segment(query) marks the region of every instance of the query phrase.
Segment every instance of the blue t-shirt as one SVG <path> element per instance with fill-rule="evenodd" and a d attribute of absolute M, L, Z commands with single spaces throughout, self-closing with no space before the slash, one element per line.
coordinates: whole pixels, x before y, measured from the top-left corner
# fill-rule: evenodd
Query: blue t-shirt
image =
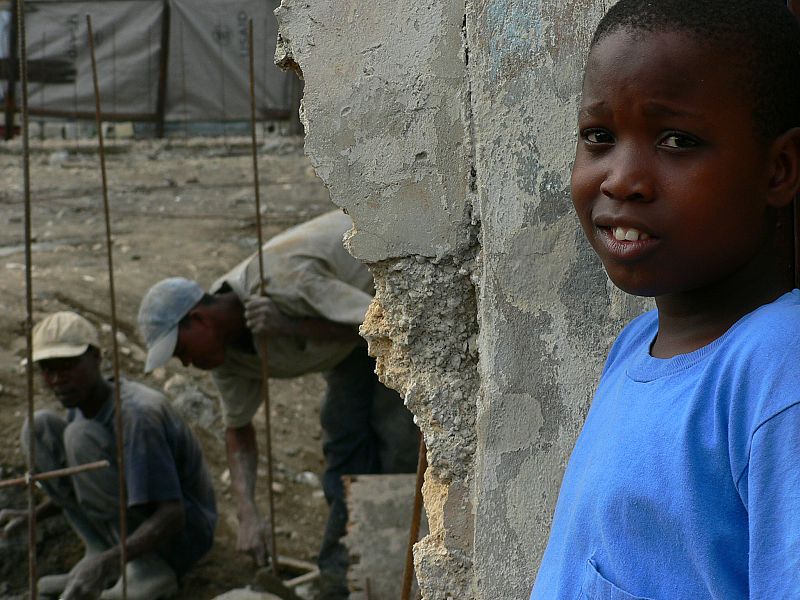
<path fill-rule="evenodd" d="M 174 410 L 162 394 L 139 383 L 122 379 L 120 387 L 124 432 L 124 452 L 127 500 L 128 507 L 151 512 L 153 503 L 181 500 L 185 513 L 185 525 L 159 552 L 180 576 L 190 569 L 211 547 L 217 518 L 217 512 L 213 486 L 198 441 L 187 424 Z M 114 401 L 109 401 L 94 418 L 115 435 Z M 69 413 L 69 420 L 84 418 L 80 412 L 72 409 Z"/>
<path fill-rule="evenodd" d="M 628 325 L 613 345 L 592 405 L 565 472 L 549 540 L 531 596 L 531 600 L 705 600 L 771 600 L 800 598 L 800 291 L 795 290 L 743 317 L 720 338 L 695 352 L 657 360 L 648 353 L 658 329 L 657 312 L 646 313 Z"/>

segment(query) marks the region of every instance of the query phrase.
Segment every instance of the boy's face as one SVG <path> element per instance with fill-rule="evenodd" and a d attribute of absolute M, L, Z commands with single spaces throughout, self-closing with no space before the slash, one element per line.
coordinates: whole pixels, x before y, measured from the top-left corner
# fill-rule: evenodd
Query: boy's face
<path fill-rule="evenodd" d="M 727 279 L 752 260 L 765 239 L 767 193 L 770 179 L 769 145 L 757 134 L 751 102 L 737 82 L 736 60 L 711 44 L 702 45 L 690 36 L 675 32 L 653 33 L 619 30 L 599 42 L 591 52 L 586 71 L 579 120 L 579 136 L 572 176 L 572 198 L 584 231 L 617 287 L 635 295 L 656 296 L 693 290 Z"/>

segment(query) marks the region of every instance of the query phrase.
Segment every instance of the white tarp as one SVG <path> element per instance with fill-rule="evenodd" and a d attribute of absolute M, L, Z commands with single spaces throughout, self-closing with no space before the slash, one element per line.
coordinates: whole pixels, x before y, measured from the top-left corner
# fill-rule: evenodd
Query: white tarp
<path fill-rule="evenodd" d="M 92 16 L 103 113 L 128 115 L 156 113 L 162 33 L 163 4 L 162 0 L 114 0 L 73 2 L 68 0 L 30 0 L 25 4 L 29 59 L 60 58 L 72 61 L 78 73 L 75 82 L 63 84 L 29 83 L 29 105 L 32 111 L 39 109 L 64 113 L 94 113 L 91 67 L 85 14 Z M 273 65 L 278 25 L 272 12 L 278 3 L 272 0 L 170 0 L 170 23 L 166 107 L 166 121 L 196 120 L 215 121 L 250 119 L 247 24 L 253 18 L 256 94 L 258 116 L 269 116 L 290 110 L 290 76 Z"/>
<path fill-rule="evenodd" d="M 259 112 L 289 110 L 289 75 L 273 65 L 277 34 L 277 23 L 272 10 L 278 6 L 276 2 L 261 0 L 217 0 L 213 2 L 194 0 L 171 0 L 171 51 L 169 65 L 168 120 L 216 120 L 249 119 L 248 20 L 253 18 L 254 38 L 254 65 L 256 105 Z"/>

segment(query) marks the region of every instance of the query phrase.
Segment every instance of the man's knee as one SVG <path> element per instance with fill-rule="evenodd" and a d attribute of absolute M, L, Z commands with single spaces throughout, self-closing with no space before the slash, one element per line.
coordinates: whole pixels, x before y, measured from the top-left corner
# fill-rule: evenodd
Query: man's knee
<path fill-rule="evenodd" d="M 119 501 L 118 480 L 116 467 L 114 439 L 110 431 L 98 422 L 90 420 L 78 420 L 69 424 L 64 434 L 68 466 L 75 466 L 100 460 L 108 460 L 111 466 L 72 475 L 71 478 L 77 499 L 82 509 L 90 518 L 101 521 L 115 518 L 118 511 Z"/>
<path fill-rule="evenodd" d="M 419 430 L 414 422 L 412 413 L 404 406 L 402 399 L 396 391 L 379 384 L 376 388 L 373 403 L 372 424 L 379 442 L 381 457 L 381 473 L 399 473 L 412 472 L 416 471 L 419 443 Z"/>

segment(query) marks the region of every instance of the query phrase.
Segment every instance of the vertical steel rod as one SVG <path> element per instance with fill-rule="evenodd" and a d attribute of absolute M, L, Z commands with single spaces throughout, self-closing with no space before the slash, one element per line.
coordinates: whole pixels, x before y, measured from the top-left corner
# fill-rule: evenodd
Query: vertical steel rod
<path fill-rule="evenodd" d="M 32 343 L 33 315 L 32 256 L 30 167 L 27 57 L 24 0 L 16 0 L 16 21 L 19 64 L 19 79 L 21 84 L 20 109 L 22 132 L 22 143 L 24 202 L 25 281 L 26 289 L 26 320 L 25 324 L 26 342 L 26 382 L 27 398 L 28 442 L 27 469 L 29 475 L 33 474 L 35 469 L 35 452 Z M 36 544 L 35 480 L 28 476 L 27 487 L 28 511 L 28 573 L 30 594 L 32 598 L 38 597 L 37 587 Z"/>
<path fill-rule="evenodd" d="M 253 21 L 249 18 L 248 25 L 249 67 L 251 134 L 251 144 L 254 179 L 258 257 L 260 284 L 260 295 L 266 296 L 266 285 L 263 260 L 263 238 L 261 216 L 260 190 L 257 151 L 255 96 L 254 59 L 253 38 Z M 278 558 L 276 545 L 274 500 L 272 487 L 273 483 L 273 467 L 269 383 L 269 371 L 267 357 L 267 344 L 263 337 L 259 341 L 261 358 L 262 390 L 264 401 L 266 432 L 267 492 L 269 511 L 269 526 L 271 562 L 273 572 L 278 575 Z"/>
<path fill-rule="evenodd" d="M 101 171 L 103 204 L 105 222 L 112 337 L 115 407 L 116 448 L 117 456 L 119 495 L 120 555 L 120 567 L 122 583 L 122 599 L 127 600 L 127 578 L 126 574 L 127 554 L 127 519 L 126 511 L 127 501 L 125 483 L 124 438 L 120 385 L 119 354 L 117 335 L 117 324 L 112 244 L 104 145 L 99 87 L 91 16 L 87 14 L 86 19 L 90 52 L 95 102 L 95 111 Z"/>
<path fill-rule="evenodd" d="M 5 122 L 4 140 L 13 140 L 14 134 L 15 99 L 16 93 L 16 82 L 19 78 L 15 72 L 14 65 L 15 60 L 19 60 L 20 54 L 18 51 L 18 32 L 19 14 L 22 0 L 18 0 L 11 3 L 11 20 L 9 24 L 9 71 L 7 81 L 7 88 L 5 96 Z"/>
<path fill-rule="evenodd" d="M 420 440 L 418 462 L 416 477 L 415 494 L 413 507 L 412 520 L 410 528 L 401 594 L 401 600 L 409 600 L 413 578 L 413 546 L 418 541 L 421 517 L 422 503 L 422 490 L 425 473 L 427 469 L 427 452 L 423 434 L 420 430 Z"/>
<path fill-rule="evenodd" d="M 179 44 L 180 52 L 181 76 L 181 90 L 183 110 L 184 120 L 184 134 L 187 139 L 189 136 L 189 127 L 188 129 L 189 116 L 187 104 L 186 79 L 186 67 L 184 45 L 183 20 L 179 20 L 179 36 L 180 40 Z"/>
<path fill-rule="evenodd" d="M 223 46 L 223 38 L 221 21 L 218 18 L 216 31 L 217 31 L 219 58 L 219 62 L 221 81 L 221 107 L 222 113 L 221 118 L 223 126 L 223 142 L 226 147 L 228 145 L 227 134 L 227 120 L 225 96 L 226 87 L 225 70 L 225 64 Z"/>
<path fill-rule="evenodd" d="M 162 24 L 160 44 L 158 84 L 156 102 L 156 137 L 160 139 L 164 137 L 165 133 L 165 122 L 168 79 L 170 38 L 171 25 L 170 27 L 171 15 L 170 4 L 168 0 L 164 0 L 162 4 Z"/>

